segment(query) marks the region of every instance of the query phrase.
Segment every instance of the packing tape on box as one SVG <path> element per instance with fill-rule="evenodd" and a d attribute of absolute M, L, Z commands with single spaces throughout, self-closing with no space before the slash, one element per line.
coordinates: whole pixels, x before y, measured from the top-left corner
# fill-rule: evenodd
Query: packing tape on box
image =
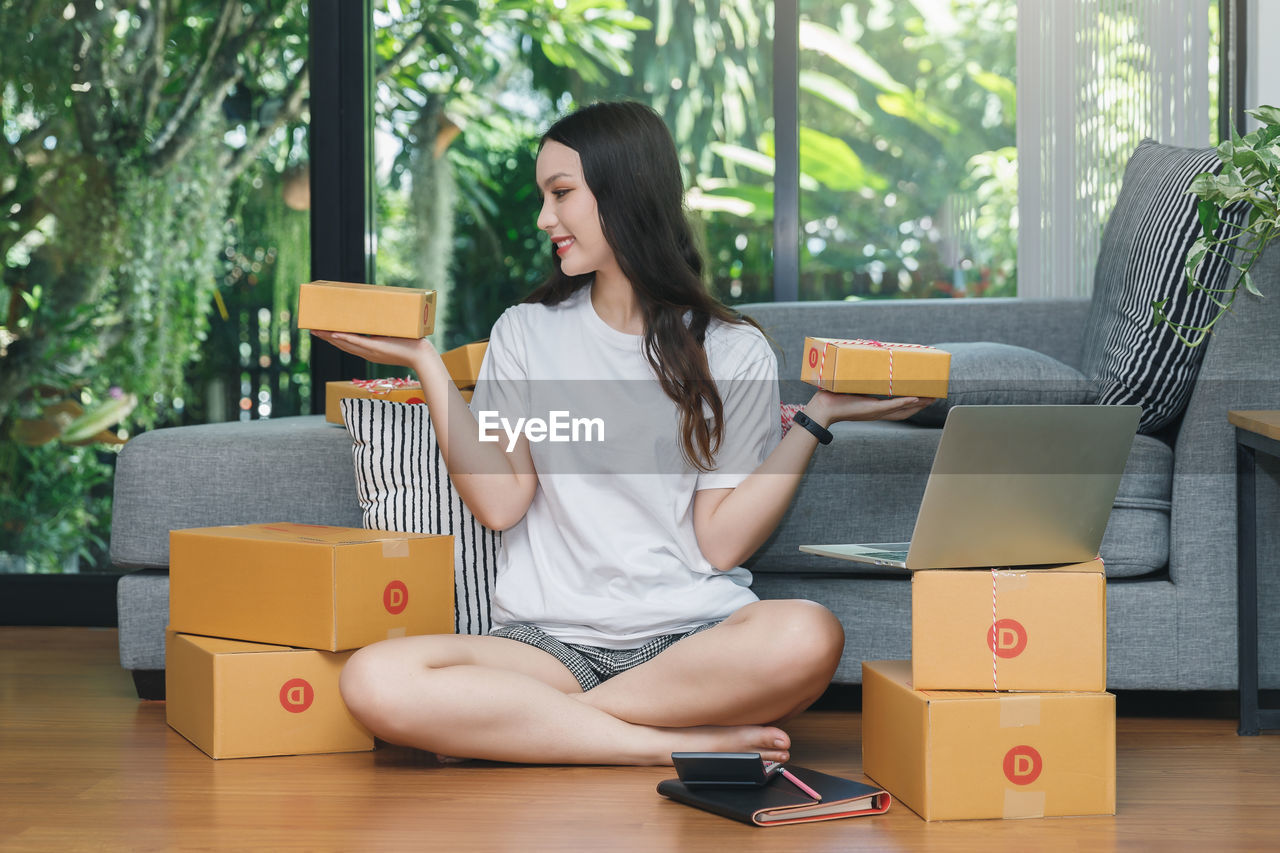
<path fill-rule="evenodd" d="M 407 628 L 401 625 L 400 627 L 390 628 L 387 631 L 386 639 L 392 639 L 401 638 L 407 636 Z"/>
<path fill-rule="evenodd" d="M 1030 581 L 1030 576 L 1028 572 L 1022 571 L 1015 571 L 1008 569 L 1002 569 L 997 572 L 1000 590 L 1003 592 L 1012 592 L 1021 590 L 1028 586 Z"/>
<path fill-rule="evenodd" d="M 385 558 L 406 558 L 410 556 L 410 547 L 408 539 L 382 540 L 382 556 Z"/>
<path fill-rule="evenodd" d="M 1039 726 L 1041 714 L 1040 696 L 1032 694 L 1007 694 L 1001 696 L 999 700 L 1000 712 L 1000 728 L 1007 728 Z"/>
<path fill-rule="evenodd" d="M 1006 789 L 1004 798 L 1003 819 L 1016 819 L 1039 818 L 1044 817 L 1045 807 L 1045 792 L 1027 791 L 1011 789 Z"/>

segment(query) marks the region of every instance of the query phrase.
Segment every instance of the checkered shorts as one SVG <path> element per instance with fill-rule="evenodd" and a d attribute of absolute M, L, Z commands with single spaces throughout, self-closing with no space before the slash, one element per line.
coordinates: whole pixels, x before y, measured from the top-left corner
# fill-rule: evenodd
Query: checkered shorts
<path fill-rule="evenodd" d="M 660 636 L 639 647 L 628 649 L 611 649 L 579 644 L 566 644 L 552 637 L 533 625 L 519 624 L 496 628 L 489 632 L 491 636 L 503 637 L 528 644 L 549 653 L 569 669 L 585 692 L 614 676 L 648 661 L 680 640 L 720 624 L 717 620 L 684 633 Z"/>

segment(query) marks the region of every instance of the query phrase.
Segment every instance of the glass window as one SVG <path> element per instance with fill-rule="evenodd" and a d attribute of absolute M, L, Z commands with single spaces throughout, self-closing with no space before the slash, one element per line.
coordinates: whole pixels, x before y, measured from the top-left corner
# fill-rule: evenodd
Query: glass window
<path fill-rule="evenodd" d="M 772 290 L 771 233 L 772 224 L 771 163 L 753 152 L 768 143 L 772 129 L 771 74 L 771 5 L 739 0 L 718 3 L 653 0 L 591 4 L 540 3 L 462 7 L 384 0 L 376 3 L 377 282 L 436 288 L 441 317 L 435 337 L 437 345 L 450 348 L 487 335 L 498 314 L 540 284 L 550 267 L 549 245 L 534 223 L 540 203 L 533 183 L 537 137 L 560 115 L 577 105 L 605 99 L 635 99 L 655 107 L 672 129 L 685 171 L 692 215 L 705 242 L 713 287 L 725 301 L 770 298 Z"/>
<path fill-rule="evenodd" d="M 934 0 L 899 4 L 884 0 L 799 0 L 800 299 L 991 296 L 1088 296 L 1105 219 L 1114 205 L 1129 154 L 1146 135 L 1174 145 L 1212 145 L 1217 109 L 1220 4 L 1215 0 L 1193 0 L 1175 5 L 1147 0 L 1096 0 L 1086 3 L 1029 3 L 1016 0 Z"/>
<path fill-rule="evenodd" d="M 0 163 L 0 191 L 7 218 L 0 240 L 6 266 L 0 296 L 0 572 L 109 571 L 107 556 L 114 453 L 130 434 L 163 425 L 280 415 L 306 410 L 306 342 L 290 332 L 291 287 L 307 279 L 309 250 L 305 162 L 308 29 L 302 1 L 273 4 L 270 14 L 250 6 L 179 0 L 162 4 L 59 4 L 7 3 L 0 6 L 0 30 L 13 36 L 0 57 L 1 119 L 8 155 Z"/>
<path fill-rule="evenodd" d="M 1017 176 L 1015 142 L 1016 0 L 959 0 L 935 3 L 843 2 L 801 0 L 799 93 L 801 194 L 800 299 L 1015 294 Z"/>

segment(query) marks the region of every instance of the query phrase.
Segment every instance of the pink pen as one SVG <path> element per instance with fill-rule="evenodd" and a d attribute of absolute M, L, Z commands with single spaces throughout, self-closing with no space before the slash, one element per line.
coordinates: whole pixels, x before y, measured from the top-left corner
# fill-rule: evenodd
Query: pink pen
<path fill-rule="evenodd" d="M 822 798 L 820 794 L 802 781 L 784 767 L 777 771 L 798 788 L 809 796 L 820 801 Z"/>

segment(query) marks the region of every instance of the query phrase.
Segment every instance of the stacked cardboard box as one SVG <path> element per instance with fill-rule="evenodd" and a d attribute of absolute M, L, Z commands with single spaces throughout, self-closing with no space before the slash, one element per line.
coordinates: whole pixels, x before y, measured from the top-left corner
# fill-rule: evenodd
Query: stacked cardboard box
<path fill-rule="evenodd" d="M 863 663 L 863 771 L 926 820 L 1115 814 L 1115 697 L 1105 691 L 1105 577 L 1100 559 L 1086 563 L 1048 568 L 917 571 L 912 578 L 913 630 L 912 661 L 872 661 Z"/>
<path fill-rule="evenodd" d="M 382 639 L 416 634 L 453 633 L 453 537 L 283 523 L 175 530 L 170 536 L 170 618 L 166 654 L 167 723 L 212 757 L 217 758 L 372 750 L 373 738 L 348 712 L 337 687 L 342 665 L 356 649 Z"/>

